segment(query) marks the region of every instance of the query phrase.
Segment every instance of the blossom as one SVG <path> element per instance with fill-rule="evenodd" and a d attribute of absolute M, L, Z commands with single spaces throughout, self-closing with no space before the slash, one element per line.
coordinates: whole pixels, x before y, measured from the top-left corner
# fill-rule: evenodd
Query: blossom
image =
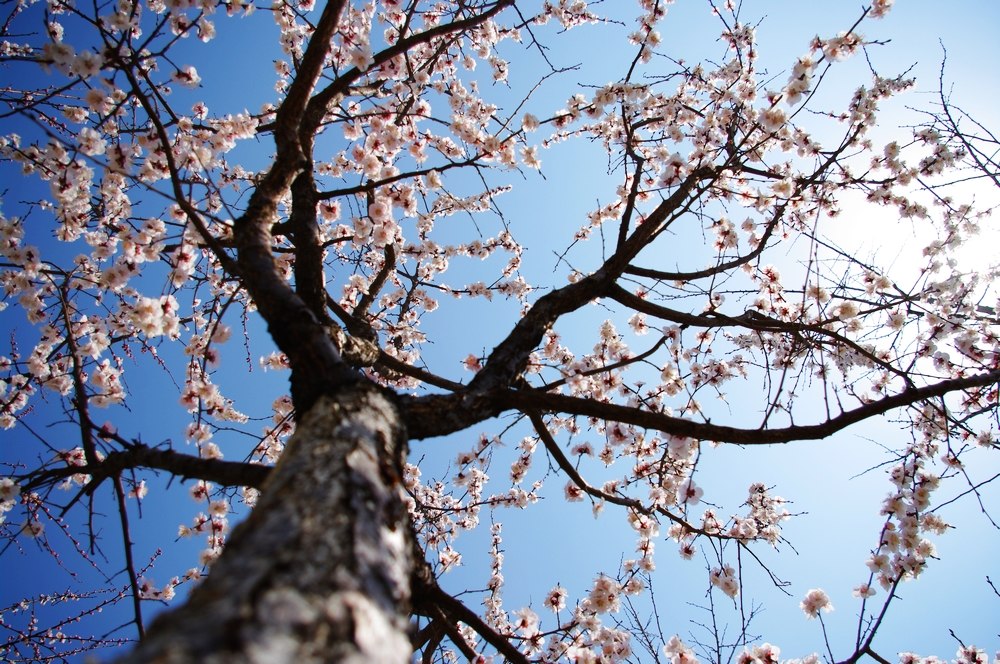
<path fill-rule="evenodd" d="M 541 161 L 537 155 L 537 148 L 533 146 L 522 149 L 521 153 L 524 164 L 530 168 L 539 170 L 541 166 Z"/>
<path fill-rule="evenodd" d="M 369 207 L 369 215 L 374 223 L 383 223 L 391 221 L 391 206 L 384 200 L 380 199 L 373 202 Z"/>
<path fill-rule="evenodd" d="M 59 71 L 70 74 L 76 59 L 75 49 L 71 46 L 58 39 L 56 41 L 50 42 L 43 45 L 42 52 L 44 58 L 54 64 Z"/>
<path fill-rule="evenodd" d="M 695 484 L 693 480 L 689 478 L 680 486 L 679 495 L 680 502 L 691 505 L 699 503 L 704 491 Z"/>
<path fill-rule="evenodd" d="M 20 486 L 10 478 L 0 478 L 0 525 L 4 524 L 6 520 L 5 514 L 14 508 L 15 502 L 20 493 Z"/>
<path fill-rule="evenodd" d="M 838 317 L 839 318 L 844 321 L 854 318 L 858 315 L 859 311 L 858 305 L 855 302 L 845 301 L 838 305 L 836 312 Z"/>
<path fill-rule="evenodd" d="M 595 580 L 595 584 L 588 597 L 588 607 L 597 613 L 618 612 L 620 605 L 620 598 L 621 588 L 618 582 L 602 574 Z"/>
<path fill-rule="evenodd" d="M 855 597 L 864 598 L 868 598 L 874 596 L 877 592 L 867 583 L 863 583 L 853 589 L 852 593 Z"/>
<path fill-rule="evenodd" d="M 785 123 L 787 119 L 785 111 L 776 106 L 773 106 L 761 112 L 759 118 L 761 125 L 766 132 L 771 133 L 775 132 L 781 128 Z"/>
<path fill-rule="evenodd" d="M 525 607 L 513 612 L 517 619 L 514 623 L 515 628 L 519 630 L 523 636 L 529 637 L 537 633 L 538 629 L 539 621 L 537 614 L 528 607 Z"/>
<path fill-rule="evenodd" d="M 646 320 L 646 316 L 641 313 L 637 313 L 628 319 L 628 324 L 636 335 L 644 335 L 648 333 L 650 328 Z"/>
<path fill-rule="evenodd" d="M 808 618 L 812 619 L 818 616 L 820 610 L 827 612 L 833 611 L 833 607 L 827 594 L 822 589 L 811 589 L 806 594 L 800 605 L 801 608 Z"/>
<path fill-rule="evenodd" d="M 790 105 L 794 105 L 800 101 L 804 93 L 808 92 L 815 64 L 814 60 L 809 56 L 804 56 L 797 61 L 789 78 L 789 80 L 784 92 L 785 102 Z"/>
<path fill-rule="evenodd" d="M 794 184 L 791 179 L 785 178 L 776 182 L 772 186 L 772 191 L 778 198 L 787 198 L 791 197 L 795 189 Z"/>
<path fill-rule="evenodd" d="M 194 88 L 199 86 L 201 79 L 195 67 L 189 65 L 175 71 L 172 76 L 172 79 L 184 86 Z"/>
<path fill-rule="evenodd" d="M 20 486 L 11 478 L 5 477 L 0 479 L 0 501 L 6 502 L 15 500 L 20 494 Z"/>
<path fill-rule="evenodd" d="M 449 570 L 452 568 L 461 564 L 461 554 L 449 546 L 442 549 L 439 553 L 439 561 L 445 570 Z"/>
<path fill-rule="evenodd" d="M 370 48 L 366 45 L 363 46 L 356 49 L 350 54 L 350 64 L 357 68 L 360 71 L 365 72 L 374 62 L 372 52 Z"/>
<path fill-rule="evenodd" d="M 673 635 L 664 646 L 664 651 L 672 664 L 695 664 L 699 661 L 695 655 L 693 650 L 684 644 L 678 636 Z"/>
<path fill-rule="evenodd" d="M 567 593 L 566 589 L 558 585 L 550 590 L 543 603 L 547 607 L 553 611 L 557 612 L 565 608 Z"/>
<path fill-rule="evenodd" d="M 870 11 L 870 15 L 874 18 L 882 18 L 888 13 L 894 3 L 894 0 L 873 0 Z"/>
<path fill-rule="evenodd" d="M 110 107 L 111 100 L 104 92 L 97 88 L 91 88 L 85 93 L 84 100 L 92 111 L 99 113 L 104 113 Z"/>
<path fill-rule="evenodd" d="M 851 32 L 842 32 L 836 37 L 825 41 L 822 46 L 823 50 L 825 56 L 833 60 L 844 60 L 854 54 L 863 42 L 861 35 Z"/>
<path fill-rule="evenodd" d="M 738 664 L 778 664 L 780 660 L 780 648 L 769 643 L 765 643 L 759 646 L 753 646 L 750 651 L 745 650 L 742 655 L 738 658 Z"/>
<path fill-rule="evenodd" d="M 71 65 L 71 69 L 73 73 L 85 79 L 97 75 L 100 71 L 104 62 L 101 57 L 88 50 L 84 50 L 77 54 L 75 60 Z"/>
<path fill-rule="evenodd" d="M 35 538 L 40 537 L 44 531 L 44 525 L 36 519 L 30 519 L 23 525 L 22 530 L 28 537 Z"/>
<path fill-rule="evenodd" d="M 735 570 L 728 564 L 720 568 L 714 568 L 710 573 L 710 581 L 712 585 L 719 588 L 723 593 L 734 599 L 739 593 L 739 583 L 736 577 Z"/>
<path fill-rule="evenodd" d="M 375 246 L 382 247 L 390 244 L 394 241 L 396 234 L 396 225 L 392 222 L 376 225 L 372 234 L 372 241 Z"/>
<path fill-rule="evenodd" d="M 956 662 L 959 664 L 988 664 L 990 658 L 984 650 L 971 645 L 967 646 L 963 645 L 956 651 Z"/>
<path fill-rule="evenodd" d="M 624 594 L 636 595 L 640 594 L 645 588 L 645 584 L 641 578 L 634 576 L 624 585 L 623 590 Z M 653 561 L 651 557 L 646 557 L 639 563 L 649 564 Z M 652 571 L 653 567 L 646 570 L 648 571 Z M 650 546 L 653 544 L 650 541 Z"/>
<path fill-rule="evenodd" d="M 567 501 L 572 502 L 579 502 L 583 500 L 584 494 L 583 490 L 571 480 L 567 482 L 567 483 L 564 489 L 564 495 Z"/>
<path fill-rule="evenodd" d="M 824 303 L 830 301 L 830 296 L 828 292 L 818 284 L 813 284 L 808 287 L 806 293 L 807 297 L 815 300 L 820 303 Z"/>

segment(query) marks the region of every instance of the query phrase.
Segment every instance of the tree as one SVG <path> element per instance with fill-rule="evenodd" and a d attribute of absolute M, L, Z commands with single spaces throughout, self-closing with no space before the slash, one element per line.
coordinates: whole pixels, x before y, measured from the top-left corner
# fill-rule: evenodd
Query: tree
<path fill-rule="evenodd" d="M 129 603 L 140 643 L 123 661 L 403 661 L 496 655 L 512 661 L 640 657 L 694 658 L 690 642 L 614 616 L 649 584 L 657 539 L 674 540 L 685 558 L 701 551 L 720 602 L 741 594 L 741 563 L 780 543 L 789 506 L 767 485 L 753 481 L 739 514 L 704 508 L 699 465 L 714 445 L 766 446 L 826 438 L 855 424 L 889 415 L 904 423 L 911 440 L 893 452 L 884 524 L 874 539 L 854 643 L 837 644 L 837 659 L 886 661 L 873 642 L 901 582 L 919 575 L 935 554 L 929 535 L 948 529 L 931 500 L 938 485 L 952 483 L 981 502 L 987 487 L 970 468 L 995 466 L 999 368 L 994 273 L 969 273 L 952 257 L 985 214 L 941 189 L 969 166 L 996 178 L 994 154 L 941 108 L 927 125 L 883 143 L 872 139 L 878 108 L 913 85 L 905 76 L 871 76 L 841 108 L 831 109 L 821 91 L 846 60 L 874 45 L 857 28 L 887 13 L 891 0 L 875 0 L 844 33 L 815 38 L 784 79 L 758 69 L 754 29 L 731 4 L 716 8 L 725 56 L 695 66 L 663 56 L 658 31 L 670 2 L 642 0 L 629 28 L 627 62 L 612 84 L 580 88 L 560 110 L 539 108 L 545 90 L 572 75 L 556 48 L 578 28 L 616 30 L 619 6 L 606 18 L 582 1 L 212 2 L 49 2 L 11 4 L 4 24 L 3 165 L 6 182 L 2 251 L 10 350 L 3 360 L 2 426 L 23 434 L 2 481 L 6 556 L 26 549 L 63 557 L 57 538 L 107 576 L 104 591 L 29 598 L 13 608 L 4 647 L 11 658 L 46 659 L 120 641 L 121 631 L 86 639 L 38 622 L 34 612 L 54 600 L 73 621 L 118 602 Z M 635 530 L 638 556 L 607 576 L 550 591 L 543 601 L 555 618 L 503 607 L 501 514 L 539 501 L 562 497 L 619 513 Z M 537 181 L 544 150 L 574 140 L 604 149 L 609 186 L 585 220 L 508 218 L 501 203 L 513 180 Z M 181 531 L 208 537 L 199 566 L 159 587 L 148 579 L 153 561 L 135 557 L 132 529 L 143 504 L 180 483 L 187 479 L 206 510 Z M 833 239 L 832 219 L 858 208 L 933 228 L 920 268 L 901 279 Z M 260 40 L 264 22 L 277 23 L 277 47 L 243 55 L 274 60 L 275 89 L 200 89 L 200 74 L 228 52 L 215 38 Z M 480 607 L 446 586 L 460 533 L 478 529 L 490 512 L 492 573 Z M 424 479 L 407 443 L 463 432 L 487 432 L 455 462 L 448 483 Z M 435 320 L 482 315 L 484 301 L 511 316 L 508 327 L 483 329 L 432 364 Z M 776 650 L 753 640 L 749 612 L 732 636 L 699 647 L 702 657 L 776 659 Z M 529 281 L 524 252 L 551 230 L 562 234 L 557 264 L 569 283 Z M 181 605 L 144 626 L 143 603 L 164 601 L 209 570 Z M 264 347 L 263 367 L 289 370 L 290 392 L 242 361 Z M 809 617 L 829 608 L 828 595 L 816 588 L 801 603 Z M 128 412 L 146 397 L 164 417 L 144 424 Z M 121 558 L 104 562 L 107 524 L 116 523 Z M 173 380 L 187 425 L 170 418 Z M 254 507 L 227 538 L 227 516 Z M 510 480 L 490 479 L 491 468 L 510 462 Z M 960 660 L 985 661 L 982 651 L 962 645 Z M 519 64 L 530 85 L 507 83 Z M 243 327 L 244 349 L 231 340 L 233 327 Z M 510 460 L 500 447 L 517 438 Z"/>

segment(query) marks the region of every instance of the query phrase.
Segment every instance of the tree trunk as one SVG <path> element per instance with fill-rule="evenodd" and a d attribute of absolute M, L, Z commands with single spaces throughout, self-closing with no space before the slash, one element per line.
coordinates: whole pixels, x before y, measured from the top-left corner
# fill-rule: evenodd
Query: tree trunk
<path fill-rule="evenodd" d="M 193 591 L 185 604 L 155 620 L 142 643 L 121 662 L 355 662 L 407 662 L 412 650 L 406 634 L 412 562 L 408 516 L 401 496 L 400 471 L 406 443 L 404 428 L 392 399 L 372 385 L 361 383 L 321 398 L 305 413 L 249 518 L 235 529 L 207 579 Z"/>

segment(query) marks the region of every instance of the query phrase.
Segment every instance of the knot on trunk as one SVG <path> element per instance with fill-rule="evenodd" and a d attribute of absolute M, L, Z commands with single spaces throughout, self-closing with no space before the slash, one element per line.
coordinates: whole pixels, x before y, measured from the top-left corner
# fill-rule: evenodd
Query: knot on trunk
<path fill-rule="evenodd" d="M 379 360 L 380 348 L 372 341 L 350 335 L 337 325 L 331 325 L 326 328 L 327 332 L 343 358 L 347 363 L 355 367 L 371 367 Z"/>

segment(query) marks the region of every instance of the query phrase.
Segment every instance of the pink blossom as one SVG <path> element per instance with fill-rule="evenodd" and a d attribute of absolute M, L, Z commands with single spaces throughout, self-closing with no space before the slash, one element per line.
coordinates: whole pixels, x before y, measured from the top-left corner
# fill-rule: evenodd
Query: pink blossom
<path fill-rule="evenodd" d="M 820 589 L 810 589 L 800 604 L 800 607 L 809 619 L 814 618 L 818 616 L 820 610 L 827 612 L 833 611 L 833 607 L 826 593 Z"/>

